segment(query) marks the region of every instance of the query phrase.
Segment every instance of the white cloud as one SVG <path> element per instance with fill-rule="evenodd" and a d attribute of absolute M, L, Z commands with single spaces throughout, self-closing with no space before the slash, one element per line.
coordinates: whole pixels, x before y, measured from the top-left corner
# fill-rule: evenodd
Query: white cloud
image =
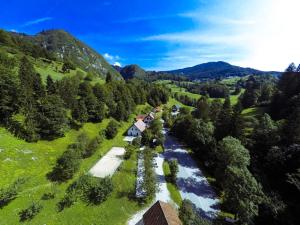
<path fill-rule="evenodd" d="M 193 19 L 194 20 L 200 22 L 205 22 L 214 24 L 227 25 L 253 25 L 257 22 L 255 20 L 251 19 L 247 19 L 230 17 L 226 17 L 218 16 L 210 14 L 205 14 L 200 11 L 199 12 L 195 11 L 197 12 L 188 12 L 179 14 L 179 16 Z"/>
<path fill-rule="evenodd" d="M 298 29 L 300 18 L 299 7 L 300 9 L 300 1 L 296 0 L 251 0 L 244 1 L 230 0 L 225 2 L 221 1 L 213 7 L 204 11 L 200 9 L 180 15 L 191 19 L 196 23 L 193 29 L 175 33 L 163 33 L 142 38 L 143 41 L 160 41 L 165 43 L 168 47 L 169 51 L 157 65 L 157 69 L 171 69 L 193 65 L 209 61 L 213 61 L 222 60 L 239 65 L 252 67 L 264 70 L 284 70 L 290 62 L 300 60 L 300 30 Z"/>
<path fill-rule="evenodd" d="M 115 66 L 122 67 L 121 63 L 117 62 L 116 61 L 113 65 Z"/>
<path fill-rule="evenodd" d="M 117 55 L 115 55 L 115 56 L 108 53 L 104 53 L 103 55 L 106 60 L 110 63 L 114 65 L 115 64 L 119 64 L 121 65 L 119 61 L 121 58 Z"/>
<path fill-rule="evenodd" d="M 107 53 L 104 54 L 104 58 L 106 58 L 108 60 L 113 60 L 114 57 L 111 55 Z"/>
<path fill-rule="evenodd" d="M 41 23 L 46 21 L 53 20 L 53 18 L 51 17 L 42 17 L 44 18 L 39 18 L 34 20 L 28 21 L 23 24 L 23 27 L 25 27 Z"/>

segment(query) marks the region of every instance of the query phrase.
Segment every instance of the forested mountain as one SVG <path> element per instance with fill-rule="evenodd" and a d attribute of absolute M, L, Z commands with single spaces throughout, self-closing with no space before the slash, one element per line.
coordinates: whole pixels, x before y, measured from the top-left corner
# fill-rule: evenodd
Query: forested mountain
<path fill-rule="evenodd" d="M 238 76 L 240 77 L 250 75 L 266 75 L 264 74 L 276 75 L 276 76 L 280 74 L 279 72 L 266 72 L 250 68 L 245 68 L 237 66 L 235 66 L 225 62 L 220 61 L 218 62 L 210 62 L 197 65 L 193 67 L 191 67 L 175 70 L 169 71 L 165 71 L 165 73 L 180 75 L 190 77 L 188 78 L 192 79 L 215 78 L 223 78 L 233 76 Z"/>
<path fill-rule="evenodd" d="M 100 75 L 103 79 L 109 71 L 115 78 L 121 79 L 121 77 L 117 71 L 98 53 L 84 43 L 77 39 L 67 32 L 63 30 L 49 30 L 47 31 L 43 31 L 35 35 L 30 35 L 12 32 L 7 34 L 5 31 L 1 31 L 2 39 L 3 39 L 2 43 L 10 46 L 15 47 L 27 54 L 29 53 L 34 57 L 39 56 L 47 58 L 64 62 L 70 62 L 76 67 L 78 67 L 87 72 L 91 72 Z M 0 40 L 1 43 L 1 37 Z"/>
<path fill-rule="evenodd" d="M 129 79 L 136 78 L 145 79 L 147 74 L 146 71 L 139 66 L 137 65 L 129 65 L 120 69 L 120 72 L 124 79 Z"/>

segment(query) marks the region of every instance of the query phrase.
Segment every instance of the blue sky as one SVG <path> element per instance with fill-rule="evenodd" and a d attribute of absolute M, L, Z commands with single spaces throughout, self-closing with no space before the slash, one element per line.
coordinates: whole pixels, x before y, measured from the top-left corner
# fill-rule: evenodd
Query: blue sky
<path fill-rule="evenodd" d="M 122 0 L 98 0 L 74 1 L 42 0 L 36 1 L 30 0 L 22 1 L 10 0 L 1 2 L 0 27 L 7 30 L 15 31 L 33 34 L 46 29 L 64 29 L 89 45 L 105 56 L 110 63 L 119 63 L 123 65 L 136 63 L 146 69 L 157 70 L 167 70 L 191 66 L 201 63 L 220 60 L 239 65 L 253 67 L 265 70 L 283 70 L 290 62 L 300 60 L 300 48 L 298 44 L 300 37 L 298 26 L 300 19 L 298 0 Z"/>

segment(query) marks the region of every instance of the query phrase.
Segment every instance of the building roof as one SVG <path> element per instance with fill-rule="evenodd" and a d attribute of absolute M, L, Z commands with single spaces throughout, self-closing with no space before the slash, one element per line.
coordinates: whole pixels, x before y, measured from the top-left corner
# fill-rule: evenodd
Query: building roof
<path fill-rule="evenodd" d="M 155 118 L 155 114 L 152 112 L 151 111 L 148 115 L 153 119 Z"/>
<path fill-rule="evenodd" d="M 144 118 L 148 115 L 139 114 L 141 115 L 137 115 L 136 117 L 136 121 L 140 120 L 144 120 Z"/>
<path fill-rule="evenodd" d="M 134 122 L 134 126 L 138 128 L 136 129 L 138 129 L 142 132 L 146 129 L 146 125 L 142 120 L 138 120 L 135 124 Z"/>
<path fill-rule="evenodd" d="M 150 112 L 152 113 L 150 113 L 146 116 L 144 120 L 147 118 L 151 118 L 149 119 L 154 120 L 155 118 L 154 113 Z"/>
<path fill-rule="evenodd" d="M 144 225 L 183 225 L 178 217 L 176 210 L 169 204 L 161 201 L 157 201 L 143 216 L 143 219 Z"/>

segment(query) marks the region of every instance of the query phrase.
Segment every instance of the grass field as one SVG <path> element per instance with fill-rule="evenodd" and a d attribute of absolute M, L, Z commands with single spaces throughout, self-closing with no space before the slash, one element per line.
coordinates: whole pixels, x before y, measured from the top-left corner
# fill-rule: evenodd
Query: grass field
<path fill-rule="evenodd" d="M 161 81 L 157 81 L 156 83 L 162 84 L 169 88 L 170 88 L 172 93 L 176 93 L 183 96 L 187 96 L 193 99 L 194 99 L 198 100 L 202 95 L 189 92 L 184 88 L 179 87 L 174 84 L 170 83 L 172 82 L 168 80 L 163 80 Z M 234 105 L 237 103 L 240 96 L 244 91 L 244 88 L 239 95 L 230 95 L 231 104 Z M 239 79 L 237 78 L 230 78 L 232 79 L 227 79 L 226 83 L 227 82 L 230 83 L 235 82 Z M 209 98 L 209 101 L 212 101 L 218 98 Z M 223 98 L 219 98 L 223 103 L 225 99 Z M 181 105 L 183 104 L 178 104 Z"/>
<path fill-rule="evenodd" d="M 49 182 L 46 178 L 46 174 L 52 170 L 57 158 L 66 150 L 67 146 L 75 141 L 80 132 L 85 131 L 91 139 L 107 126 L 109 119 L 106 119 L 99 123 L 94 124 L 90 123 L 85 124 L 80 130 L 70 130 L 64 137 L 51 141 L 40 141 L 36 143 L 28 143 L 13 136 L 3 128 L 0 128 L 0 172 L 0 187 L 5 187 L 13 182 L 19 177 L 26 177 L 27 179 L 18 197 L 0 210 L 0 225 L 12 225 L 19 224 L 19 219 L 18 212 L 23 209 L 29 206 L 32 201 L 40 201 L 44 208 L 33 220 L 22 224 L 86 224 L 121 225 L 126 224 L 127 219 L 138 210 L 142 207 L 137 203 L 129 199 L 128 195 L 134 191 L 135 187 L 136 154 L 129 160 L 125 161 L 113 177 L 114 191 L 107 201 L 98 206 L 88 205 L 80 201 L 76 202 L 72 207 L 58 213 L 56 207 L 57 202 L 62 198 L 68 185 L 85 173 L 113 146 L 125 146 L 126 144 L 123 140 L 123 133 L 128 129 L 132 122 L 134 115 L 132 115 L 130 121 L 122 123 L 117 135 L 113 140 L 104 140 L 93 156 L 87 159 L 83 160 L 79 171 L 72 180 L 62 184 L 56 184 Z M 56 193 L 56 198 L 50 200 L 40 200 L 42 195 L 54 189 Z M 138 106 L 137 113 L 145 108 L 145 106 Z"/>

